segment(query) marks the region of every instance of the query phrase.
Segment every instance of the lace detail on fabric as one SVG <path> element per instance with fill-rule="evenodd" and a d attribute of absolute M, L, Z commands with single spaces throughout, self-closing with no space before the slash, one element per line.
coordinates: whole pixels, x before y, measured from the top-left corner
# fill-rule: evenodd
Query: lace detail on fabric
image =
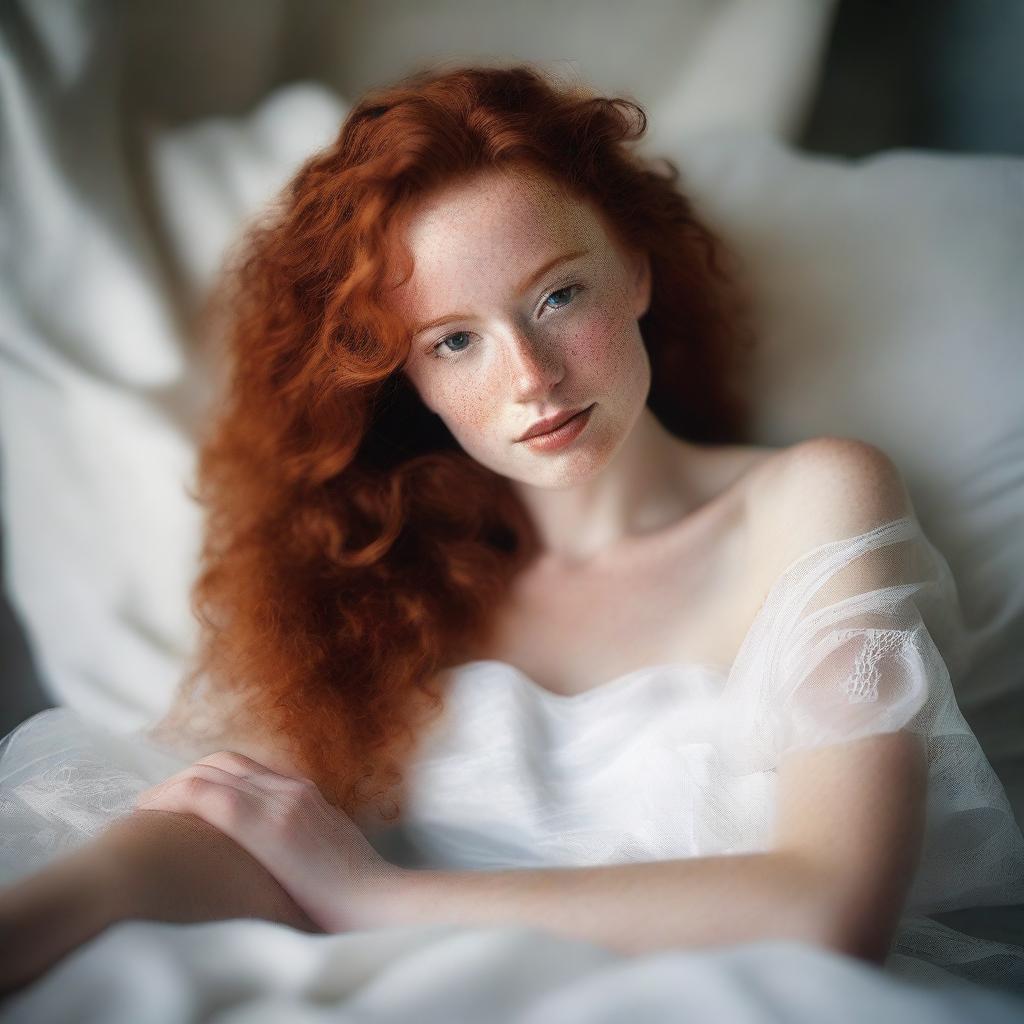
<path fill-rule="evenodd" d="M 852 630 L 842 631 L 840 635 L 845 639 L 861 634 L 866 636 L 866 641 L 857 656 L 853 670 L 846 683 L 846 695 L 850 703 L 874 702 L 878 700 L 878 687 L 880 679 L 880 671 L 879 666 L 883 655 L 898 653 L 908 641 L 908 635 L 904 630 L 886 629 Z"/>

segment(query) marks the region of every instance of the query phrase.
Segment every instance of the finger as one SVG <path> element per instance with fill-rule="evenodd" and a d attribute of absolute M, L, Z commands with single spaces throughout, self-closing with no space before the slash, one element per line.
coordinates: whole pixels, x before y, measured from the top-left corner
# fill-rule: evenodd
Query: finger
<path fill-rule="evenodd" d="M 311 780 L 303 776 L 283 774 L 243 754 L 233 751 L 219 751 L 201 758 L 196 764 L 206 764 L 230 772 L 237 777 L 250 780 L 260 785 L 265 791 L 279 793 L 291 793 L 298 787 L 318 789 Z"/>
<path fill-rule="evenodd" d="M 192 815 L 203 820 L 248 849 L 247 838 L 253 823 L 260 817 L 260 798 L 236 786 L 224 785 L 198 775 L 194 775 L 168 784 L 162 791 L 135 806 L 139 810 L 162 812 L 175 812 Z"/>
<path fill-rule="evenodd" d="M 272 791 L 285 789 L 288 785 L 282 785 L 281 780 L 289 779 L 246 756 L 232 751 L 220 751 L 206 756 L 138 795 L 141 798 L 154 794 L 162 787 L 184 778 L 199 776 L 203 776 L 202 767 L 210 767 L 230 774 L 236 778 L 259 783 L 265 790 Z M 207 773 L 205 777 L 212 777 Z"/>
<path fill-rule="evenodd" d="M 135 806 L 152 805 L 161 801 L 171 790 L 176 790 L 175 800 L 178 804 L 184 798 L 180 785 L 193 779 L 201 779 L 208 782 L 236 789 L 249 795 L 257 794 L 260 789 L 259 785 L 214 766 L 197 763 L 179 772 L 153 787 L 137 795 Z"/>
<path fill-rule="evenodd" d="M 258 779 L 267 784 L 268 788 L 283 788 L 278 784 L 283 781 L 290 783 L 304 780 L 282 774 L 259 762 L 243 754 L 232 751 L 218 751 L 203 758 L 197 763 L 209 765 L 230 772 L 240 778 Z"/>

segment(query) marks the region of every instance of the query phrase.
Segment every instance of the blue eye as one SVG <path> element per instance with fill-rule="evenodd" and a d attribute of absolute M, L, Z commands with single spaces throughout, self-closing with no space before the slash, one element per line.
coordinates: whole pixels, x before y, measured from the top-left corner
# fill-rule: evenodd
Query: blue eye
<path fill-rule="evenodd" d="M 432 354 L 437 355 L 437 351 L 441 346 L 446 344 L 452 340 L 464 336 L 468 336 L 468 332 L 462 331 L 445 337 L 432 348 Z M 466 348 L 458 348 L 454 349 L 449 349 L 449 351 L 458 352 L 464 351 Z"/>
<path fill-rule="evenodd" d="M 557 295 L 570 291 L 574 288 L 578 288 L 578 285 L 571 285 L 559 289 L 549 294 L 549 295 L 545 300 L 545 304 Z M 568 303 L 562 303 L 561 305 L 553 307 L 546 307 L 549 308 L 559 308 Z"/>
<path fill-rule="evenodd" d="M 468 332 L 460 331 L 444 337 L 430 348 L 430 355 L 435 358 L 442 359 L 452 358 L 466 351 L 469 346 L 468 342 L 461 348 L 450 348 L 446 349 L 451 355 L 442 355 L 440 350 L 455 338 L 468 337 Z M 543 308 L 551 311 L 563 308 L 568 305 L 571 299 L 554 306 L 548 306 L 549 301 L 564 293 L 572 291 L 581 287 L 577 284 L 572 284 L 558 289 L 548 294 L 543 303 Z"/>

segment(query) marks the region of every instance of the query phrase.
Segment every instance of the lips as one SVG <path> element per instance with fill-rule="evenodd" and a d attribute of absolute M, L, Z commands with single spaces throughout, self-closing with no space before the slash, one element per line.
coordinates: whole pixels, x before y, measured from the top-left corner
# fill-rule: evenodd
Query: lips
<path fill-rule="evenodd" d="M 566 411 L 536 422 L 528 431 L 515 440 L 522 441 L 538 435 L 551 432 L 564 424 L 570 419 L 582 412 L 589 407 L 581 407 Z"/>

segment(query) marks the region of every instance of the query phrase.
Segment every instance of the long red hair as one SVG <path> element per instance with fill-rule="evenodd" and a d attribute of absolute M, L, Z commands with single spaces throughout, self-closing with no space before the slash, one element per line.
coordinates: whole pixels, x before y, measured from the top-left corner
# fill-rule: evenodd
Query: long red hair
<path fill-rule="evenodd" d="M 333 144 L 309 158 L 272 206 L 249 226 L 227 260 L 217 292 L 227 359 L 225 392 L 200 448 L 197 496 L 207 513 L 201 568 L 191 602 L 202 628 L 199 648 L 177 698 L 186 705 L 202 683 L 208 704 L 235 707 L 235 728 L 278 738 L 289 748 L 292 763 L 353 817 L 372 809 L 384 821 L 400 815 L 402 767 L 426 718 L 439 712 L 444 702 L 434 683 L 440 671 L 465 659 L 513 577 L 538 551 L 531 521 L 505 479 L 466 456 L 436 415 L 429 414 L 399 371 L 409 350 L 408 328 L 388 306 L 388 288 L 408 266 L 400 240 L 406 219 L 427 194 L 461 176 L 492 168 L 540 170 L 576 196 L 594 201 L 622 243 L 650 254 L 653 298 L 639 326 L 653 366 L 649 407 L 667 429 L 693 442 L 722 443 L 745 437 L 747 409 L 737 386 L 738 356 L 751 342 L 721 242 L 700 222 L 677 185 L 680 170 L 667 159 L 651 166 L 628 147 L 646 131 L 645 112 L 632 100 L 601 97 L 532 66 L 446 68 L 438 65 L 366 95 L 352 108 Z"/>

